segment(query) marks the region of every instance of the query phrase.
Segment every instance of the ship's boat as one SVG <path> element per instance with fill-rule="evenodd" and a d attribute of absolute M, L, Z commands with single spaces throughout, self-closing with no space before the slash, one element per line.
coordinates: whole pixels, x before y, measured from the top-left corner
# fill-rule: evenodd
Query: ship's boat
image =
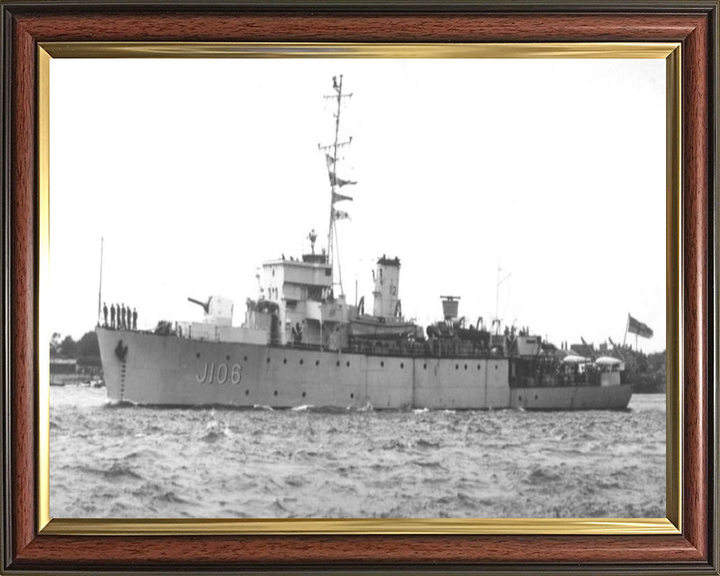
<path fill-rule="evenodd" d="M 134 331 L 100 326 L 97 330 L 106 387 L 110 400 L 140 404 L 173 406 L 224 405 L 241 407 L 292 408 L 303 406 L 366 409 L 488 409 L 511 408 L 557 410 L 568 409 L 626 409 L 633 389 L 621 381 L 622 363 L 610 358 L 589 359 L 567 355 L 527 329 L 503 328 L 496 318 L 488 330 L 481 319 L 471 325 L 459 316 L 459 296 L 443 296 L 443 319 L 425 328 L 404 317 L 399 293 L 400 259 L 381 256 L 374 271 L 373 310 L 365 310 L 364 298 L 356 305 L 347 304 L 341 282 L 335 280 L 339 265 L 333 232 L 337 221 L 348 216 L 335 205 L 351 198 L 339 190 L 355 182 L 339 177 L 338 130 L 334 142 L 324 147 L 330 182 L 330 226 L 326 251 L 315 252 L 317 233 L 309 233 L 310 251 L 299 258 L 278 258 L 264 262 L 258 296 L 247 300 L 243 324 L 234 325 L 234 302 L 221 296 L 189 300 L 203 309 L 203 322 L 161 321 L 153 331 Z M 338 108 L 343 98 L 342 76 L 332 81 Z"/>
<path fill-rule="evenodd" d="M 423 331 L 414 322 L 406 320 L 403 316 L 401 302 L 398 296 L 399 292 L 399 278 L 400 262 L 399 258 L 388 258 L 384 256 L 378 259 L 376 269 L 373 273 L 374 287 L 374 302 L 372 314 L 365 314 L 364 297 L 362 297 L 350 319 L 349 333 L 352 338 L 361 339 L 394 340 L 411 337 Z"/>

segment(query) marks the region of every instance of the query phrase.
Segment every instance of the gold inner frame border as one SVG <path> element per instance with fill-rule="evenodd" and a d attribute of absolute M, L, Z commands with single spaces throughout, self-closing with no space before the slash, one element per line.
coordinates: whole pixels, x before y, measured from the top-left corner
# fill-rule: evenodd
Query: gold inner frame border
<path fill-rule="evenodd" d="M 239 534 L 292 535 L 329 534 L 470 534 L 605 535 L 680 534 L 682 530 L 682 430 L 683 384 L 680 378 L 682 371 L 682 236 L 681 186 L 682 178 L 681 127 L 681 43 L 612 42 L 599 43 L 490 43 L 424 44 L 295 43 L 83 42 L 41 42 L 38 46 L 37 69 L 38 122 L 37 126 L 39 323 L 38 336 L 38 448 L 37 463 L 38 531 L 44 535 L 164 535 Z M 50 335 L 46 316 L 49 269 L 49 163 L 50 63 L 52 58 L 467 58 L 666 59 L 666 333 L 667 369 L 666 518 L 607 518 L 425 519 L 50 519 L 49 504 L 49 351 L 46 344 Z"/>

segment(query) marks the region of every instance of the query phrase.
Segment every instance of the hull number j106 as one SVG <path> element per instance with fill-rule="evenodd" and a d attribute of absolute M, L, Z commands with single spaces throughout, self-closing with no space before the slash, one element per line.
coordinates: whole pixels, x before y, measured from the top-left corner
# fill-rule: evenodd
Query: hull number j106
<path fill-rule="evenodd" d="M 229 368 L 226 363 L 217 363 L 219 364 L 205 362 L 204 370 L 198 372 L 196 376 L 198 382 L 202 384 L 226 384 L 231 383 L 236 385 L 240 383 L 242 379 L 242 367 L 236 363 Z"/>

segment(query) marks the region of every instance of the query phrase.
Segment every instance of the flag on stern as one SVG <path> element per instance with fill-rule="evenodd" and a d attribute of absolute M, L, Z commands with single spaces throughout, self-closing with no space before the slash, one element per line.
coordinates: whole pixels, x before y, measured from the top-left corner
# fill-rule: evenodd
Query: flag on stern
<path fill-rule="evenodd" d="M 631 333 L 636 334 L 641 337 L 648 338 L 653 337 L 653 331 L 650 327 L 629 315 L 628 316 L 628 321 L 627 332 Z"/>

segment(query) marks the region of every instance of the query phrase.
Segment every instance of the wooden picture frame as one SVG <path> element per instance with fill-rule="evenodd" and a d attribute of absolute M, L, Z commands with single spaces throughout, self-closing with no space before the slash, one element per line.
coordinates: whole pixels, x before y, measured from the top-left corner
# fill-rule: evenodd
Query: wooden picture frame
<path fill-rule="evenodd" d="M 136 1 L 121 4 L 98 0 L 42 2 L 2 2 L 2 119 L 3 397 L 3 476 L 2 571 L 20 573 L 73 571 L 354 572 L 450 572 L 699 573 L 719 574 L 718 506 L 717 269 L 717 150 L 718 2 L 561 2 L 540 4 L 473 2 L 435 3 L 330 2 L 314 3 Z M 41 121 L 47 102 L 37 94 L 44 65 L 43 45 L 50 43 L 69 51 L 85 42 L 137 42 L 154 43 L 186 42 L 435 43 L 561 43 L 636 42 L 679 43 L 681 134 L 676 151 L 681 158 L 680 255 L 681 326 L 673 327 L 682 362 L 676 366 L 683 387 L 678 409 L 684 431 L 678 447 L 679 530 L 654 533 L 574 533 L 570 522 L 566 530 L 530 534 L 501 522 L 489 533 L 408 530 L 322 533 L 300 529 L 288 534 L 238 533 L 232 529 L 183 534 L 183 529 L 143 531 L 139 521 L 112 530 L 76 530 L 71 534 L 46 529 L 41 509 L 43 460 L 38 456 L 44 417 L 40 405 L 39 293 L 43 246 L 40 197 L 47 171 L 37 165 L 45 158 Z"/>

